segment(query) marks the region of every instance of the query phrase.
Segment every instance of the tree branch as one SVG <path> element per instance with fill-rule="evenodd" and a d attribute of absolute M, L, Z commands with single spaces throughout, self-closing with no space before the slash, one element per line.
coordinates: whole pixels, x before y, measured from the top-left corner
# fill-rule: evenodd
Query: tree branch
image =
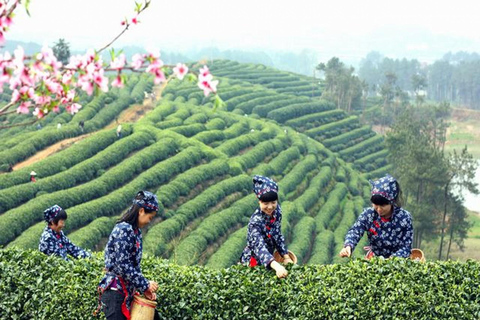
<path fill-rule="evenodd" d="M 33 120 L 33 121 L 21 123 L 8 125 L 2 126 L 0 126 L 0 130 L 4 129 L 8 129 L 8 128 L 24 126 L 30 125 L 36 123 L 39 119 L 37 118 Z"/>

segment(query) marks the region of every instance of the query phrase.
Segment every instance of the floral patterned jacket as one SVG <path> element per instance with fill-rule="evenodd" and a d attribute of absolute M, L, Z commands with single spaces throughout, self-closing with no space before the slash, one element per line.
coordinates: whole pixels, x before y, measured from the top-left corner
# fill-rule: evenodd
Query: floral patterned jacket
<path fill-rule="evenodd" d="M 40 251 L 48 255 L 57 255 L 61 257 L 65 260 L 69 260 L 67 254 L 72 256 L 75 258 L 84 258 L 92 256 L 90 253 L 78 247 L 71 242 L 65 235 L 61 230 L 59 234 L 56 232 L 47 225 L 43 231 L 40 240 L 39 247 L 39 251 Z"/>
<path fill-rule="evenodd" d="M 250 219 L 248 226 L 247 241 L 247 245 L 244 250 L 241 257 L 241 263 L 253 266 L 260 264 L 266 267 L 274 260 L 273 255 L 275 248 L 282 256 L 288 253 L 284 237 L 281 232 L 281 222 L 282 218 L 280 205 L 279 204 L 272 217 L 270 217 L 258 208 L 253 214 Z"/>
<path fill-rule="evenodd" d="M 142 234 L 140 229 L 134 229 L 133 226 L 125 222 L 117 223 L 110 235 L 104 254 L 106 274 L 99 284 L 100 290 L 105 290 L 112 288 L 117 290 L 122 293 L 127 293 L 126 305 L 129 310 L 136 289 L 141 293 L 148 289 L 149 283 L 142 273 L 140 268 L 140 264 L 142 257 Z"/>
<path fill-rule="evenodd" d="M 413 238 L 413 230 L 412 221 L 410 213 L 402 208 L 394 206 L 394 211 L 389 220 L 383 218 L 372 208 L 366 208 L 346 234 L 344 246 L 350 246 L 353 250 L 365 232 L 367 232 L 369 242 L 370 242 L 371 249 L 376 256 L 381 256 L 387 258 L 392 256 L 408 258 L 411 253 Z"/>

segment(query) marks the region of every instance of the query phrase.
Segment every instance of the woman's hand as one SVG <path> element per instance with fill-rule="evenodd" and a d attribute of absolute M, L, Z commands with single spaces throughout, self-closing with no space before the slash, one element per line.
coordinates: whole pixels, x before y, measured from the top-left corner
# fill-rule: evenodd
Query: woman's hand
<path fill-rule="evenodd" d="M 278 278 L 283 278 L 287 276 L 288 274 L 287 270 L 280 264 L 278 262 L 274 261 L 273 260 L 270 264 L 270 267 L 276 271 L 276 274 Z"/>
<path fill-rule="evenodd" d="M 157 298 L 156 293 L 150 291 L 150 289 L 147 289 L 144 293 L 145 298 L 147 298 L 149 300 L 156 300 Z"/>
<path fill-rule="evenodd" d="M 285 264 L 285 265 L 290 263 L 292 264 L 294 263 L 288 254 L 287 254 L 283 256 L 284 260 L 283 259 L 283 264 Z"/>
<path fill-rule="evenodd" d="M 350 257 L 351 255 L 351 247 L 349 246 L 344 247 L 339 253 L 340 257 Z"/>
<path fill-rule="evenodd" d="M 149 285 L 148 290 L 153 293 L 157 291 L 158 289 L 158 283 L 154 281 L 149 281 Z"/>

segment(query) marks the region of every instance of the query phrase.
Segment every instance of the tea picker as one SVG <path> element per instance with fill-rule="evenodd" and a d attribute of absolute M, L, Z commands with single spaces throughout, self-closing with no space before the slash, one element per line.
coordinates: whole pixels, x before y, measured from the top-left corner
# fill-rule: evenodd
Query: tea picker
<path fill-rule="evenodd" d="M 59 256 L 65 260 L 69 260 L 67 254 L 75 258 L 82 258 L 91 257 L 90 253 L 73 244 L 65 235 L 62 230 L 64 228 L 67 217 L 67 213 L 59 205 L 54 205 L 44 211 L 44 219 L 47 223 L 47 224 L 42 233 L 39 244 L 39 251 L 40 251 L 48 255 L 55 255 Z"/>
<path fill-rule="evenodd" d="M 280 204 L 278 202 L 278 184 L 270 178 L 257 175 L 253 177 L 253 190 L 259 201 L 259 206 L 252 215 L 249 221 L 247 237 L 247 244 L 240 258 L 241 263 L 254 267 L 258 265 L 262 265 L 267 268 L 275 269 L 277 277 L 282 278 L 287 276 L 288 272 L 282 264 L 294 263 L 291 256 L 285 244 L 285 239 L 281 232 L 281 227 L 282 213 Z M 277 259 L 282 262 L 276 261 L 274 257 L 275 248 L 277 251 Z"/>
<path fill-rule="evenodd" d="M 365 232 L 367 232 L 369 244 L 366 258 L 369 259 L 375 256 L 387 258 L 394 257 L 400 257 L 407 258 L 411 256 L 413 237 L 413 230 L 412 219 L 410 213 L 401 207 L 401 190 L 397 181 L 392 176 L 388 175 L 375 181 L 370 181 L 371 185 L 371 197 L 372 207 L 364 209 L 346 235 L 343 249 L 338 253 L 342 257 L 350 257 L 353 251 Z"/>
<path fill-rule="evenodd" d="M 105 265 L 105 274 L 98 287 L 99 295 L 99 305 L 95 314 L 102 308 L 107 320 L 144 320 L 161 319 L 155 310 L 156 292 L 159 286 L 156 282 L 147 280 L 142 274 L 140 266 L 143 250 L 141 229 L 149 224 L 158 212 L 158 201 L 156 195 L 147 191 L 139 191 L 135 197 L 131 206 L 121 217 L 110 234 L 104 253 Z M 143 294 L 146 299 L 139 297 L 138 292 Z"/>

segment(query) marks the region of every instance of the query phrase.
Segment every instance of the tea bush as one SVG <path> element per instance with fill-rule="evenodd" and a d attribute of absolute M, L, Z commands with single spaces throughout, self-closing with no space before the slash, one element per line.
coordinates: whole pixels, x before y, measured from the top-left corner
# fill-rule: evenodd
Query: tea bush
<path fill-rule="evenodd" d="M 480 263 L 475 261 L 422 263 L 402 259 L 382 260 L 352 260 L 345 264 L 327 265 L 310 265 L 289 267 L 289 276 L 285 279 L 277 279 L 273 272 L 262 267 L 250 268 L 243 266 L 235 266 L 225 269 L 212 269 L 198 266 L 184 267 L 172 264 L 165 260 L 146 256 L 142 262 L 142 269 L 146 277 L 159 283 L 157 310 L 164 319 L 387 319 L 478 319 L 480 315 Z M 100 253 L 87 260 L 64 261 L 56 257 L 48 257 L 37 251 L 9 249 L 0 251 L 0 289 L 3 294 L 0 304 L 0 314 L 3 319 L 93 319 L 92 312 L 96 307 L 97 301 L 96 287 L 103 274 L 103 260 Z"/>

